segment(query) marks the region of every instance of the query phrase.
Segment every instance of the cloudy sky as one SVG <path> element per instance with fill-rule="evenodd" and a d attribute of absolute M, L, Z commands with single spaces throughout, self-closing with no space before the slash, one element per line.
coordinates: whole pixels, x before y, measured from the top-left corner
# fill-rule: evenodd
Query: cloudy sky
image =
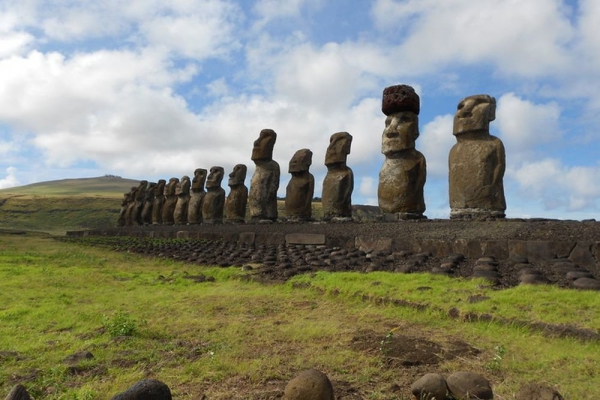
<path fill-rule="evenodd" d="M 600 2 L 596 0 L 211 0 L 80 0 L 1 0 L 0 5 L 0 188 L 58 179 L 117 175 L 128 178 L 154 180 L 192 174 L 195 168 L 222 165 L 228 173 L 237 162 L 249 165 L 247 185 L 254 167 L 250 159 L 252 144 L 264 127 L 279 133 L 273 157 L 282 167 L 281 195 L 285 193 L 288 161 L 296 150 L 309 147 L 314 152 L 312 168 L 319 196 L 325 171 L 324 154 L 331 134 L 345 130 L 355 137 L 348 163 L 355 173 L 354 203 L 376 204 L 377 177 L 384 158 L 379 149 L 385 118 L 381 111 L 381 91 L 387 86 L 403 83 L 414 86 L 421 98 L 420 131 L 417 147 L 427 158 L 426 216 L 448 218 L 448 152 L 455 142 L 451 122 L 459 100 L 469 95 L 484 93 L 497 98 L 497 117 L 490 130 L 505 143 L 508 167 L 504 178 L 508 217 L 547 217 L 569 219 L 600 218 Z"/>

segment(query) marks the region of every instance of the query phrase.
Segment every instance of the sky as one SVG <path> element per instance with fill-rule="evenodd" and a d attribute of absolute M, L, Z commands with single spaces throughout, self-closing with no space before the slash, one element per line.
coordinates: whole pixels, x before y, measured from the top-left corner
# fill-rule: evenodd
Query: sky
<path fill-rule="evenodd" d="M 496 120 L 491 123 L 490 132 L 501 139 L 506 149 L 505 192 L 508 218 L 600 219 L 600 1 L 594 0 L 201 0 L 100 0 L 1 0 L 0 5 L 0 189 L 49 180 L 116 175 L 132 179 L 154 181 L 193 174 L 194 169 L 221 165 L 228 174 L 238 162 L 248 166 L 247 187 L 255 167 L 250 158 L 253 143 L 263 128 L 274 129 L 278 135 L 273 157 L 281 166 L 280 196 L 289 182 L 288 163 L 295 151 L 306 147 L 314 151 L 311 171 L 315 177 L 315 196 L 319 196 L 326 171 L 324 158 L 331 134 L 346 130 L 354 137 L 348 163 L 355 175 L 354 204 L 377 204 L 378 173 L 382 165 L 381 138 L 386 116 L 380 111 L 383 88 L 403 83 L 414 87 L 421 99 L 417 148 L 427 158 L 426 215 L 430 218 L 448 218 L 448 153 L 456 140 L 452 133 L 452 120 L 460 99 L 473 94 L 489 94 L 497 99 Z"/>

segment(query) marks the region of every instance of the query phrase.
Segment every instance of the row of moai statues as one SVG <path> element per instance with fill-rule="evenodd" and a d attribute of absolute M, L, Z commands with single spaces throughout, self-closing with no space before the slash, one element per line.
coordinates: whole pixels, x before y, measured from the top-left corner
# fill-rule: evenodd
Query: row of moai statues
<path fill-rule="evenodd" d="M 218 166 L 212 167 L 207 178 L 207 169 L 196 168 L 192 181 L 187 175 L 180 178 L 171 178 L 168 183 L 164 179 L 155 183 L 144 181 L 124 194 L 118 225 L 147 225 L 151 224 L 180 225 L 231 223 L 245 223 L 247 204 L 251 222 L 272 222 L 278 220 L 277 197 L 280 179 L 280 166 L 272 157 L 277 135 L 273 130 L 263 129 L 254 144 L 251 158 L 256 166 L 249 191 L 245 184 L 247 168 L 244 164 L 237 164 L 229 176 L 230 193 L 226 196 L 221 184 L 225 170 Z M 350 152 L 352 137 L 348 132 L 340 132 L 331 136 L 325 162 L 328 172 L 325 178 L 322 199 L 324 220 L 349 221 L 352 215 L 351 198 L 354 183 L 352 170 L 346 166 L 347 156 Z M 290 181 L 286 189 L 285 212 L 288 221 L 307 221 L 312 219 L 312 204 L 314 193 L 314 177 L 309 171 L 312 161 L 312 150 L 302 149 L 294 154 L 289 164 Z"/>
<path fill-rule="evenodd" d="M 205 169 L 197 169 L 191 182 L 189 177 L 171 178 L 168 184 L 162 179 L 156 184 L 142 181 L 138 187 L 125 194 L 119 221 L 119 225 L 167 224 L 232 223 L 245 223 L 248 204 L 250 222 L 272 222 L 278 220 L 277 197 L 280 179 L 280 166 L 272 157 L 277 135 L 272 129 L 263 129 L 254 143 L 251 158 L 255 165 L 249 192 L 244 183 L 247 169 L 243 164 L 236 165 L 229 176 L 230 193 L 227 197 L 221 187 L 224 171 L 222 167 L 212 167 L 208 176 Z M 495 118 L 496 99 L 487 95 L 474 95 L 460 101 L 454 119 L 453 133 L 458 140 L 449 153 L 449 181 L 450 217 L 464 219 L 504 218 L 506 207 L 503 185 L 505 166 L 505 152 L 501 140 L 489 134 L 489 125 Z M 386 116 L 381 149 L 385 159 L 379 174 L 378 197 L 380 210 L 396 219 L 425 219 L 424 187 L 426 180 L 426 159 L 415 147 L 419 132 L 420 98 L 411 86 L 396 85 L 383 89 L 382 111 Z M 352 137 L 348 132 L 338 132 L 331 136 L 325 159 L 327 170 L 322 189 L 323 220 L 328 221 L 348 221 L 352 219 L 351 197 L 354 185 L 353 171 L 347 166 L 347 157 L 350 152 Z M 285 209 L 287 221 L 307 221 L 312 219 L 312 203 L 314 192 L 314 176 L 309 172 L 313 153 L 308 148 L 296 151 L 289 163 L 290 180 L 286 188 Z M 206 179 L 206 193 L 203 187 Z"/>
<path fill-rule="evenodd" d="M 506 207 L 503 184 L 503 178 L 505 170 L 505 151 L 501 140 L 489 134 L 489 125 L 495 118 L 496 100 L 488 95 L 475 95 L 467 97 L 460 101 L 454 118 L 453 131 L 457 141 L 450 151 L 448 163 L 449 167 L 449 185 L 450 219 L 475 219 L 504 218 Z M 419 135 L 418 120 L 420 109 L 420 99 L 412 87 L 405 85 L 394 85 L 383 90 L 382 112 L 387 116 L 382 139 L 382 152 L 386 157 L 379 174 L 378 199 L 381 210 L 400 219 L 417 219 L 424 218 L 425 204 L 423 192 L 426 179 L 426 160 L 422 153 L 415 149 L 415 142 Z"/>

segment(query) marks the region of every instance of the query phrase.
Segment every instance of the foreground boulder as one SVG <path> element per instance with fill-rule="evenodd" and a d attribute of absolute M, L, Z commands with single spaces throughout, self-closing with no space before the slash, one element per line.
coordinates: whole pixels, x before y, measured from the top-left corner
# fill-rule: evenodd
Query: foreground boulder
<path fill-rule="evenodd" d="M 284 392 L 283 400 L 334 400 L 333 387 L 327 376 L 323 373 L 314 369 L 310 369 L 301 372 L 286 385 Z"/>
<path fill-rule="evenodd" d="M 147 379 L 140 381 L 125 391 L 114 396 L 111 400 L 172 400 L 171 392 L 168 386 L 162 382 L 154 379 Z"/>
<path fill-rule="evenodd" d="M 6 400 L 31 400 L 31 398 L 29 394 L 24 386 L 20 384 L 16 384 L 11 391 L 5 399 Z"/>
<path fill-rule="evenodd" d="M 473 399 L 484 400 L 489 400 L 493 399 L 493 392 L 489 381 L 479 374 L 465 371 L 460 371 L 449 376 L 446 380 L 447 386 L 453 397 L 463 400 L 469 400 Z"/>
<path fill-rule="evenodd" d="M 415 382 L 411 387 L 411 391 L 417 400 L 443 400 L 447 398 L 447 387 L 445 379 L 442 375 L 435 373 L 428 373 Z"/>

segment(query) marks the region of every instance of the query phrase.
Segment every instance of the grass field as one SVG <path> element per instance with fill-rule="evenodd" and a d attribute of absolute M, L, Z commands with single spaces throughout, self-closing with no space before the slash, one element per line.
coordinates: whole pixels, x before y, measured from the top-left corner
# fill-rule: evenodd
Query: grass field
<path fill-rule="evenodd" d="M 447 311 L 451 306 L 463 314 L 474 311 L 535 322 L 547 322 L 598 330 L 600 300 L 596 293 L 554 289 L 521 288 L 496 292 L 476 281 L 447 280 L 429 275 L 326 273 L 297 277 L 284 284 L 263 284 L 253 281 L 239 268 L 202 267 L 158 258 L 154 259 L 56 240 L 48 236 L 27 234 L 23 235 L 0 235 L 0 397 L 8 393 L 13 385 L 21 382 L 36 399 L 108 399 L 142 378 L 153 377 L 168 384 L 175 399 L 276 399 L 289 379 L 301 370 L 314 367 L 329 375 L 338 396 L 348 399 L 410 399 L 410 384 L 427 372 L 449 373 L 463 369 L 480 373 L 492 382 L 497 400 L 512 399 L 520 385 L 533 381 L 554 387 L 568 400 L 596 399 L 600 382 L 596 367 L 600 364 L 600 344 L 596 341 L 550 337 L 522 325 L 449 318 Z M 73 363 L 67 357 L 88 350 L 94 357 Z M 473 305 L 466 300 L 475 295 L 489 298 Z M 375 301 L 382 297 L 398 301 Z"/>

